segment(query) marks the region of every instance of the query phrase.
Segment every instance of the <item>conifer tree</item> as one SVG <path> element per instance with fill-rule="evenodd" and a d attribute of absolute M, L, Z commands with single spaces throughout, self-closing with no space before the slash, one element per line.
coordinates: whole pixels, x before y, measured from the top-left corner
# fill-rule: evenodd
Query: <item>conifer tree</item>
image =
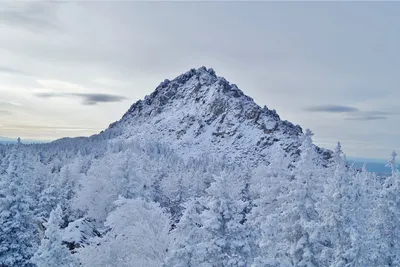
<path fill-rule="evenodd" d="M 382 213 L 381 216 L 385 219 L 381 222 L 380 226 L 384 240 L 382 255 L 385 259 L 385 264 L 388 266 L 400 266 L 400 197 L 399 199 L 400 192 L 400 176 L 396 166 L 396 159 L 397 153 L 393 151 L 390 159 L 387 165 L 391 170 L 391 175 L 385 179 L 383 186 L 383 194 L 379 205 Z"/>
<path fill-rule="evenodd" d="M 315 192 L 314 188 L 319 174 L 315 168 L 315 150 L 312 141 L 312 133 L 308 128 L 302 138 L 302 142 L 300 148 L 300 159 L 296 162 L 292 171 L 290 180 L 286 186 L 286 191 L 278 197 L 279 204 L 277 209 L 271 217 L 278 216 L 279 230 L 282 234 L 278 235 L 280 240 L 276 240 L 280 253 L 280 258 L 278 261 L 286 262 L 295 267 L 318 266 L 321 259 L 318 254 L 323 249 L 318 246 L 321 233 L 319 231 L 319 215 L 316 210 L 314 197 Z M 269 226 L 273 225 L 272 220 Z"/>
<path fill-rule="evenodd" d="M 131 199 L 119 198 L 115 203 L 118 207 L 108 215 L 105 225 L 109 230 L 104 237 L 93 240 L 93 244 L 80 250 L 78 255 L 84 266 L 100 266 L 111 267 L 113 266 L 126 267 L 136 266 L 141 267 L 160 267 L 165 258 L 170 244 L 170 237 L 168 234 L 170 227 L 170 215 L 156 203 L 139 198 L 137 199 Z"/>
<path fill-rule="evenodd" d="M 38 233 L 34 221 L 34 215 L 32 211 L 32 205 L 33 201 L 30 197 L 28 185 L 19 171 L 23 166 L 22 156 L 16 148 L 11 153 L 9 165 L 5 173 L 0 176 L 0 266 L 30 266 L 29 259 L 33 255 L 38 237 Z"/>
<path fill-rule="evenodd" d="M 64 223 L 62 218 L 63 213 L 60 205 L 58 205 L 56 209 L 51 212 L 47 223 L 45 223 L 46 230 L 45 235 L 41 242 L 40 246 L 33 257 L 31 261 L 39 267 L 59 266 L 60 267 L 74 267 L 79 266 L 79 262 L 77 260 L 70 252 L 67 247 L 62 244 L 62 231 L 59 227 Z"/>
<path fill-rule="evenodd" d="M 251 261 L 251 246 L 249 238 L 249 233 L 246 229 L 246 225 L 243 222 L 244 216 L 243 212 L 247 204 L 241 200 L 241 194 L 244 186 L 227 172 L 223 172 L 219 175 L 215 176 L 215 180 L 207 190 L 207 196 L 199 200 L 203 207 L 199 214 L 195 211 L 199 211 L 195 202 L 187 209 L 183 216 L 184 220 L 177 225 L 176 234 L 182 238 L 175 246 L 172 250 L 173 255 L 169 259 L 172 265 L 167 264 L 166 266 L 239 266 L 249 266 Z M 189 227 L 193 227 L 193 223 L 196 225 L 193 232 L 189 231 L 191 237 L 184 235 Z M 194 220 L 198 220 L 197 224 Z"/>

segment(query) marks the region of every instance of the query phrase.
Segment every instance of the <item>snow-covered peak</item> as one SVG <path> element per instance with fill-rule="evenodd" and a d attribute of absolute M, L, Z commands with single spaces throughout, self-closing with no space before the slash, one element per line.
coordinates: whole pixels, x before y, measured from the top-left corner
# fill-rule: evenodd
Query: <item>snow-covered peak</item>
<path fill-rule="evenodd" d="M 143 99 L 145 100 L 140 100 L 133 104 L 124 117 L 130 114 L 137 114 L 136 110 L 141 110 L 143 105 L 151 106 L 159 111 L 165 106 L 177 101 L 184 102 L 189 102 L 193 100 L 198 101 L 202 100 L 205 104 L 214 100 L 211 98 L 221 98 L 222 93 L 226 97 L 242 98 L 246 101 L 254 101 L 249 97 L 245 96 L 241 90 L 234 84 L 230 84 L 224 77 L 218 77 L 213 69 L 207 69 L 205 66 L 197 69 L 192 69 L 185 73 L 180 75 L 171 81 L 167 79 L 160 83 L 153 93 Z"/>
<path fill-rule="evenodd" d="M 253 163 L 269 159 L 274 149 L 284 150 L 290 155 L 296 156 L 299 143 L 299 137 L 302 133 L 301 127 L 286 121 L 282 121 L 275 110 L 270 110 L 266 106 L 262 108 L 255 103 L 252 98 L 244 94 L 236 85 L 232 84 L 222 77 L 218 77 L 213 69 L 201 68 L 193 69 L 171 80 L 165 80 L 149 95 L 133 104 L 120 121 L 112 124 L 106 131 L 101 134 L 102 138 L 117 138 L 134 139 L 166 143 L 175 150 L 190 157 L 204 154 L 236 160 L 249 159 Z"/>

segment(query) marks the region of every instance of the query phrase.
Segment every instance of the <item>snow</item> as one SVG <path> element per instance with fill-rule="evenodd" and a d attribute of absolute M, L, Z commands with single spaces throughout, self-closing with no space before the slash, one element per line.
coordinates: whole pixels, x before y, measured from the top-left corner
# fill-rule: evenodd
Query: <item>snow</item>
<path fill-rule="evenodd" d="M 79 244 L 86 245 L 91 238 L 96 237 L 100 234 L 95 229 L 95 227 L 88 219 L 84 218 L 80 218 L 80 219 L 70 222 L 67 227 L 63 230 L 62 237 L 62 241 L 65 242 L 73 244 Z"/>
<path fill-rule="evenodd" d="M 131 139 L 137 142 L 157 142 L 161 141 L 179 154 L 183 154 L 187 157 L 200 157 L 205 154 L 211 154 L 217 157 L 226 156 L 228 161 L 247 161 L 251 164 L 261 161 L 267 162 L 270 157 L 269 151 L 271 146 L 277 146 L 294 152 L 299 145 L 299 136 L 301 132 L 301 128 L 281 120 L 275 112 L 265 107 L 261 108 L 249 97 L 245 95 L 237 86 L 216 75 L 213 70 L 203 67 L 196 70 L 192 70 L 171 81 L 161 83 L 154 93 L 146 97 L 144 101 L 139 101 L 133 105 L 120 121 L 113 124 L 104 132 L 99 134 L 108 138 L 116 138 Z"/>
<path fill-rule="evenodd" d="M 282 121 L 274 110 L 259 107 L 235 85 L 216 75 L 214 70 L 202 67 L 185 73 L 174 79 L 163 81 L 151 95 L 133 105 L 120 121 L 114 123 L 104 132 L 88 138 L 66 138 L 47 144 L 0 146 L 0 266 L 14 267 L 51 266 L 116 266 L 127 267 L 252 266 L 257 267 L 344 266 L 367 267 L 386 266 L 400 266 L 400 199 L 400 176 L 396 166 L 396 153 L 392 153 L 388 166 L 393 172 L 386 178 L 348 167 L 340 143 L 334 153 L 312 144 L 312 133 L 288 122 Z"/>

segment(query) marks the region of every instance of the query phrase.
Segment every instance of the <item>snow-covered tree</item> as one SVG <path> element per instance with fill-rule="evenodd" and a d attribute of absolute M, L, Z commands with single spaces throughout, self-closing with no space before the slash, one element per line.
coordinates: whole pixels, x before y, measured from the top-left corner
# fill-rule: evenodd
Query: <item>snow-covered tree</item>
<path fill-rule="evenodd" d="M 318 262 L 320 258 L 317 252 L 324 248 L 318 247 L 319 243 L 319 215 L 316 210 L 315 203 L 315 188 L 320 178 L 315 163 L 316 155 L 312 141 L 312 132 L 307 128 L 300 147 L 301 152 L 299 161 L 295 165 L 295 167 L 292 173 L 293 179 L 289 185 L 289 191 L 287 197 L 281 199 L 284 201 L 281 212 L 286 221 L 284 229 L 286 237 L 290 244 L 289 254 L 291 258 L 293 265 L 297 267 L 307 267 L 319 266 Z"/>
<path fill-rule="evenodd" d="M 227 172 L 223 172 L 219 175 L 215 176 L 215 180 L 207 190 L 207 196 L 198 200 L 203 207 L 199 208 L 196 200 L 187 209 L 183 216 L 184 220 L 177 225 L 174 235 L 179 238 L 171 249 L 171 252 L 165 265 L 166 266 L 176 267 L 181 266 L 249 266 L 252 260 L 251 244 L 249 244 L 249 233 L 244 222 L 244 216 L 243 212 L 247 204 L 241 200 L 241 195 L 245 186 L 233 176 Z M 193 231 L 188 232 L 189 227 L 193 227 Z"/>
<path fill-rule="evenodd" d="M 66 246 L 62 244 L 62 230 L 60 227 L 63 223 L 62 215 L 63 215 L 62 211 L 61 206 L 58 205 L 56 209 L 51 212 L 47 223 L 45 223 L 46 230 L 45 235 L 41 242 L 40 246 L 31 260 L 35 264 L 39 267 L 59 266 L 60 267 L 74 267 L 79 266 L 79 262 L 70 252 Z"/>
<path fill-rule="evenodd" d="M 177 173 L 170 178 L 172 179 L 163 179 L 161 183 L 161 189 L 163 194 L 166 198 L 166 203 L 165 204 L 169 209 L 172 215 L 176 218 L 181 216 L 182 207 L 181 204 L 184 203 L 188 188 L 184 188 L 184 183 L 185 177 L 183 173 Z"/>
<path fill-rule="evenodd" d="M 77 254 L 85 266 L 100 266 L 109 267 L 113 266 L 126 267 L 160 267 L 166 255 L 170 242 L 169 230 L 170 228 L 170 215 L 155 202 L 149 202 L 142 199 L 130 199 L 120 198 L 115 203 L 118 207 L 108 215 L 105 225 L 109 230 L 104 237 L 93 241 L 93 245 L 81 249 Z"/>
<path fill-rule="evenodd" d="M 374 174 L 368 172 L 365 163 L 360 171 L 357 171 L 354 175 L 354 181 L 353 186 L 356 193 L 353 200 L 356 205 L 352 205 L 352 220 L 355 231 L 352 232 L 353 246 L 355 257 L 354 266 L 387 266 L 385 256 L 387 251 L 385 239 L 381 232 L 382 224 L 385 223 L 385 219 L 382 215 L 382 210 L 379 204 L 381 191 L 380 182 Z"/>
<path fill-rule="evenodd" d="M 286 251 L 282 247 L 277 246 L 277 242 L 282 240 L 281 235 L 279 238 L 279 229 L 276 227 L 280 225 L 279 207 L 278 198 L 282 195 L 287 193 L 288 186 L 291 176 L 289 166 L 292 160 L 281 151 L 277 149 L 272 154 L 273 156 L 267 166 L 263 165 L 259 166 L 254 172 L 250 180 L 250 198 L 253 206 L 247 219 L 246 223 L 250 229 L 250 237 L 256 246 L 253 249 L 255 257 L 254 266 L 276 266 L 280 261 L 281 267 L 284 260 L 278 255 L 283 255 Z M 278 263 L 278 258 L 280 259 Z"/>
<path fill-rule="evenodd" d="M 110 175 L 112 166 L 113 166 L 113 157 L 106 157 L 101 160 L 94 160 L 91 165 L 90 169 L 89 169 L 85 178 L 80 180 L 80 188 L 75 197 L 72 204 L 75 209 L 78 208 L 87 212 L 88 216 L 96 220 L 100 223 L 103 223 L 107 217 L 108 213 L 112 211 L 113 207 L 112 203 L 118 198 L 118 185 L 121 182 Z"/>
<path fill-rule="evenodd" d="M 341 148 L 341 144 L 338 143 L 333 156 L 334 163 L 331 170 L 331 174 L 327 177 L 324 189 L 323 196 L 317 205 L 319 214 L 323 217 L 322 225 L 324 232 L 328 238 L 326 241 L 332 249 L 332 266 L 351 266 L 357 263 L 359 247 L 356 238 L 359 234 L 355 226 L 357 223 L 354 218 L 354 202 L 356 198 L 357 192 L 353 185 L 354 183 L 352 175 L 347 165 L 345 156 Z"/>
<path fill-rule="evenodd" d="M 20 169 L 23 168 L 22 154 L 18 153 L 18 149 L 14 149 L 11 153 L 10 158 L 10 162 L 6 172 L 1 175 L 0 180 L 0 266 L 29 266 L 29 259 L 34 253 L 38 236 L 37 229 L 35 225 L 34 215 L 32 211 L 32 207 L 34 203 L 30 193 L 29 181 L 22 179 L 25 177 Z"/>
<path fill-rule="evenodd" d="M 396 160 L 397 154 L 394 150 L 391 155 L 391 159 L 389 160 L 387 165 L 385 165 L 391 169 L 391 173 L 393 177 L 394 176 L 398 174 L 397 166 L 396 165 Z"/>
<path fill-rule="evenodd" d="M 256 261 L 255 266 L 319 266 L 322 259 L 320 255 L 323 248 L 320 244 L 321 232 L 319 226 L 319 215 L 316 210 L 315 203 L 316 188 L 320 179 L 318 170 L 315 167 L 316 153 L 312 141 L 312 133 L 308 129 L 302 138 L 302 142 L 299 148 L 300 152 L 300 158 L 295 164 L 291 174 L 283 176 L 277 175 L 280 182 L 280 189 L 277 193 L 275 207 L 268 212 L 263 216 L 264 220 L 261 225 L 261 229 L 263 238 L 260 245 L 264 247 L 264 251 Z M 283 175 L 286 170 L 282 170 Z"/>
<path fill-rule="evenodd" d="M 399 172 L 396 167 L 396 152 L 393 152 L 387 165 L 391 170 L 391 175 L 384 180 L 382 194 L 379 202 L 380 216 L 384 219 L 380 221 L 379 228 L 383 238 L 381 256 L 384 260 L 384 264 L 387 266 L 400 266 L 400 197 L 400 177 Z"/>
<path fill-rule="evenodd" d="M 165 267 L 174 266 L 174 267 L 195 266 L 202 258 L 206 256 L 206 248 L 201 244 L 202 240 L 202 227 L 200 215 L 205 208 L 197 199 L 191 199 L 182 205 L 184 209 L 184 212 L 179 222 L 171 233 L 171 245 L 167 257 L 163 266 Z"/>

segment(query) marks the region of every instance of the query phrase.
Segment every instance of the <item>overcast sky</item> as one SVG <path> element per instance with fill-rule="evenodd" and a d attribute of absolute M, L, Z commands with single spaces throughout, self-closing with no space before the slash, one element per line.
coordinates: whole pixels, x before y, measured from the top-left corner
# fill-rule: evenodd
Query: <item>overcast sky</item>
<path fill-rule="evenodd" d="M 351 156 L 386 158 L 394 148 L 400 150 L 400 52 L 400 2 L 377 3 L 290 2 L 205 2 L 85 2 L 2 2 L 0 4 L 0 110 L 0 136 L 13 138 L 52 139 L 67 136 L 89 135 L 100 131 L 122 116 L 133 102 L 151 93 L 164 78 L 170 79 L 194 67 L 206 66 L 214 68 L 217 74 L 236 84 L 259 104 L 275 109 L 282 118 L 313 130 L 315 143 L 332 149 L 337 141 L 341 141 L 345 152 Z"/>

